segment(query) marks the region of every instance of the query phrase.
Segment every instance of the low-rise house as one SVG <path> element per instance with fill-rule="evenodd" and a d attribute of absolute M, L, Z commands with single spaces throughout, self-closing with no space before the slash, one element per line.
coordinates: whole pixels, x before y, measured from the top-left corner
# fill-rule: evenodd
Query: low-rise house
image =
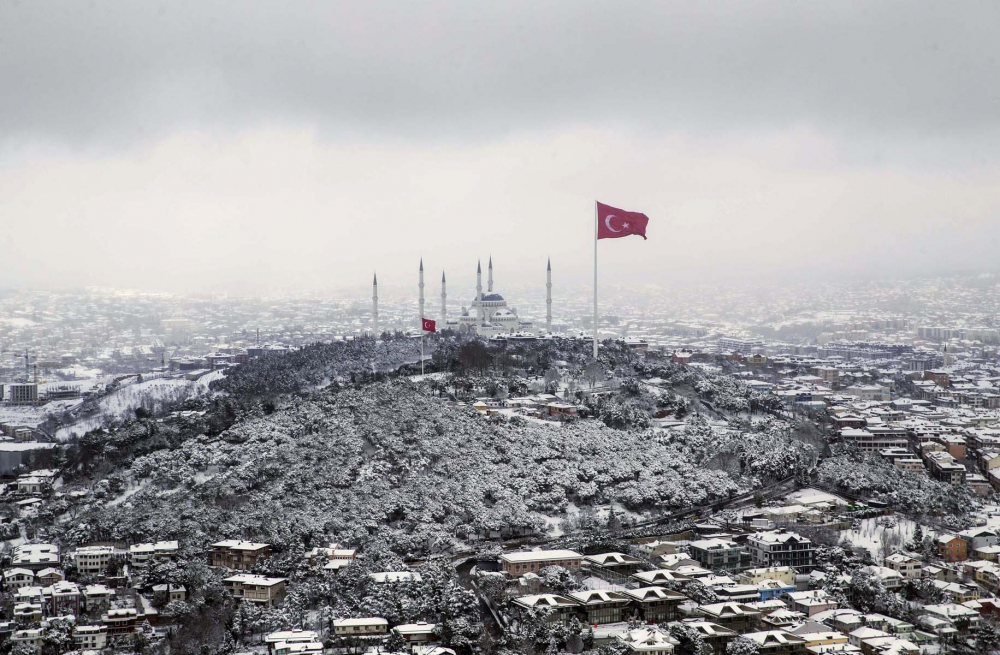
<path fill-rule="evenodd" d="M 53 567 L 48 567 L 37 572 L 36 579 L 39 585 L 48 586 L 64 580 L 65 576 L 64 572 L 60 569 Z"/>
<path fill-rule="evenodd" d="M 116 592 L 102 584 L 86 585 L 83 590 L 83 601 L 87 612 L 98 610 L 105 609 L 109 607 Z"/>
<path fill-rule="evenodd" d="M 534 551 L 523 551 L 504 553 L 500 556 L 501 569 L 510 575 L 516 577 L 528 572 L 535 573 L 548 566 L 560 566 L 571 571 L 579 570 L 583 559 L 581 554 L 568 550 L 538 550 Z"/>
<path fill-rule="evenodd" d="M 380 636 L 388 634 L 388 621 L 380 617 L 362 617 L 360 618 L 352 618 L 338 619 L 333 621 L 334 635 L 339 637 L 356 636 Z"/>
<path fill-rule="evenodd" d="M 900 573 L 905 579 L 916 579 L 921 577 L 923 567 L 922 562 L 905 554 L 899 553 L 887 556 L 884 560 L 884 565 L 889 568 Z"/>
<path fill-rule="evenodd" d="M 436 624 L 423 622 L 423 621 L 411 624 L 398 625 L 393 628 L 393 631 L 400 635 L 407 644 L 417 644 L 437 641 L 436 628 Z"/>
<path fill-rule="evenodd" d="M 947 595 L 953 603 L 963 603 L 972 600 L 978 599 L 980 595 L 979 590 L 974 586 L 935 580 L 932 584 Z"/>
<path fill-rule="evenodd" d="M 762 629 L 768 630 L 779 629 L 785 629 L 806 623 L 806 617 L 803 613 L 787 609 L 779 609 L 762 615 L 761 622 Z"/>
<path fill-rule="evenodd" d="M 634 546 L 635 550 L 650 559 L 659 557 L 664 555 L 677 553 L 677 547 L 673 542 L 657 540 L 652 540 L 644 543 L 639 543 Z"/>
<path fill-rule="evenodd" d="M 60 552 L 58 546 L 51 544 L 26 544 L 15 547 L 12 559 L 12 566 L 18 568 L 26 568 L 36 572 L 43 569 L 58 566 Z"/>
<path fill-rule="evenodd" d="M 629 607 L 630 597 L 615 591 L 590 590 L 569 593 L 569 597 L 578 603 L 585 614 L 589 625 L 600 625 L 619 622 L 626 618 L 626 611 Z"/>
<path fill-rule="evenodd" d="M 740 633 L 759 629 L 761 615 L 760 611 L 747 605 L 733 602 L 725 602 L 698 606 L 698 614 L 707 620 Z"/>
<path fill-rule="evenodd" d="M 20 602 L 14 604 L 13 611 L 13 619 L 20 624 L 29 624 L 41 620 L 43 616 L 43 603 Z"/>
<path fill-rule="evenodd" d="M 837 608 L 837 601 L 825 591 L 821 590 L 815 590 L 787 593 L 787 602 L 792 610 L 804 613 L 807 617 L 811 617 L 825 611 L 832 610 Z"/>
<path fill-rule="evenodd" d="M 713 622 L 709 621 L 694 619 L 685 619 L 683 624 L 689 628 L 696 630 L 701 637 L 703 643 L 711 648 L 714 655 L 725 655 L 728 643 L 739 635 L 736 631 Z"/>
<path fill-rule="evenodd" d="M 594 555 L 586 556 L 582 559 L 589 564 L 595 566 L 624 575 L 628 575 L 634 572 L 644 563 L 639 559 L 630 555 L 614 552 Z"/>
<path fill-rule="evenodd" d="M 26 629 L 16 630 L 10 637 L 11 643 L 15 646 L 20 644 L 24 644 L 35 647 L 36 653 L 40 653 L 44 644 L 45 632 L 43 628 Z"/>
<path fill-rule="evenodd" d="M 73 632 L 73 643 L 76 648 L 82 650 L 103 650 L 107 645 L 107 628 L 103 625 L 85 625 L 76 627 Z"/>
<path fill-rule="evenodd" d="M 153 585 L 152 589 L 154 596 L 162 595 L 167 602 L 182 601 L 186 601 L 186 588 L 182 585 L 162 583 L 162 584 Z"/>
<path fill-rule="evenodd" d="M 132 638 L 135 634 L 139 623 L 138 611 L 134 608 L 119 608 L 117 609 L 110 609 L 101 615 L 101 622 L 106 628 L 108 638 L 112 640 L 118 637 Z"/>
<path fill-rule="evenodd" d="M 705 568 L 712 569 L 732 570 L 740 568 L 745 551 L 742 547 L 732 541 L 724 539 L 705 539 L 693 541 L 689 545 L 689 551 L 692 558 Z"/>
<path fill-rule="evenodd" d="M 942 535 L 937 538 L 936 542 L 939 555 L 945 562 L 957 562 L 966 560 L 968 556 L 968 542 L 956 535 Z"/>
<path fill-rule="evenodd" d="M 980 548 L 999 545 L 1000 539 L 994 529 L 983 527 L 974 527 L 960 532 L 959 535 L 967 544 L 967 551 L 971 551 Z"/>
<path fill-rule="evenodd" d="M 241 540 L 225 540 L 212 544 L 209 556 L 209 565 L 240 571 L 249 571 L 260 561 L 271 555 L 271 548 L 270 544 L 245 541 Z"/>
<path fill-rule="evenodd" d="M 132 567 L 140 568 L 145 567 L 156 561 L 169 561 L 175 559 L 179 548 L 179 541 L 159 541 L 161 542 L 133 544 L 129 547 L 128 554 L 129 562 Z"/>
<path fill-rule="evenodd" d="M 3 574 L 3 585 L 5 591 L 16 591 L 21 588 L 35 586 L 35 573 L 29 569 L 16 567 L 5 570 Z"/>
<path fill-rule="evenodd" d="M 681 594 L 658 586 L 649 586 L 636 589 L 625 589 L 620 592 L 630 599 L 632 606 L 637 612 L 640 618 L 647 623 L 663 623 L 680 618 L 679 605 L 688 599 Z"/>
<path fill-rule="evenodd" d="M 110 563 L 115 556 L 115 549 L 111 546 L 90 546 L 78 548 L 73 552 L 72 557 L 80 574 L 86 576 L 94 576 L 106 574 Z"/>
<path fill-rule="evenodd" d="M 978 625 L 980 618 L 980 614 L 976 610 L 954 603 L 944 603 L 946 604 L 927 605 L 922 608 L 921 612 L 926 615 L 947 621 L 951 624 L 960 632 L 967 632 Z"/>
<path fill-rule="evenodd" d="M 745 584 L 757 584 L 766 580 L 777 580 L 788 585 L 794 585 L 795 581 L 795 570 L 788 566 L 779 566 L 775 567 L 754 568 L 743 571 L 739 576 L 739 580 Z"/>
<path fill-rule="evenodd" d="M 537 595 L 521 596 L 513 599 L 512 603 L 515 608 L 521 610 L 545 610 L 545 622 L 569 624 L 577 615 L 580 606 L 574 599 L 554 594 L 541 594 Z"/>
<path fill-rule="evenodd" d="M 308 555 L 310 566 L 322 563 L 324 569 L 336 571 L 353 563 L 357 557 L 357 553 L 356 549 L 346 547 L 338 543 L 332 543 L 325 547 L 318 547 L 311 550 Z"/>
<path fill-rule="evenodd" d="M 791 628 L 787 628 L 786 631 L 804 639 L 806 648 L 815 647 L 830 647 L 848 643 L 848 637 L 844 633 L 834 630 L 823 624 L 812 621 L 808 621 Z"/>
<path fill-rule="evenodd" d="M 796 590 L 795 583 L 787 583 L 783 581 L 775 579 L 766 579 L 756 583 L 757 592 L 760 600 L 764 601 L 781 597 Z"/>
<path fill-rule="evenodd" d="M 757 585 L 741 585 L 734 584 L 724 586 L 712 587 L 713 591 L 720 600 L 726 602 L 749 603 L 761 600 L 761 595 Z"/>
<path fill-rule="evenodd" d="M 664 585 L 681 584 L 692 581 L 694 578 L 672 571 L 664 569 L 656 569 L 658 570 L 636 572 L 630 578 L 643 586 L 650 585 Z"/>
<path fill-rule="evenodd" d="M 229 591 L 237 598 L 270 607 L 279 603 L 284 598 L 286 578 L 274 578 L 261 575 L 247 574 L 238 574 L 224 579 L 224 583 Z"/>
<path fill-rule="evenodd" d="M 800 637 L 785 631 L 763 631 L 744 634 L 743 636 L 756 643 L 761 655 L 798 655 L 806 652 L 806 640 Z"/>
<path fill-rule="evenodd" d="M 318 633 L 310 630 L 294 629 L 292 630 L 283 630 L 270 633 L 264 638 L 264 642 L 267 647 L 269 653 L 273 655 L 278 644 L 310 643 L 318 641 L 319 637 Z"/>
<path fill-rule="evenodd" d="M 629 653 L 640 653 L 644 655 L 673 655 L 676 642 L 670 637 L 668 632 L 656 626 L 648 626 L 629 630 L 616 637 Z"/>
<path fill-rule="evenodd" d="M 881 566 L 866 566 L 863 570 L 880 579 L 884 587 L 889 590 L 895 591 L 903 586 L 904 578 L 902 574 L 898 571 L 889 567 Z"/>
<path fill-rule="evenodd" d="M 658 567 L 673 570 L 681 566 L 698 566 L 698 562 L 685 553 L 674 553 L 660 555 L 658 558 Z"/>

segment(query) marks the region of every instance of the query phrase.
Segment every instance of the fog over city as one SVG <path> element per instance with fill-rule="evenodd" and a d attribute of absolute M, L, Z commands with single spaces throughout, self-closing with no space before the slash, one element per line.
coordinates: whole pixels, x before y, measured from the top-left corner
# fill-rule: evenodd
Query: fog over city
<path fill-rule="evenodd" d="M 6 287 L 60 288 L 97 285 L 181 292 L 274 293 L 364 288 L 376 268 L 385 286 L 414 284 L 414 268 L 421 255 L 431 271 L 447 270 L 470 289 L 477 259 L 493 256 L 506 284 L 543 284 L 545 258 L 551 255 L 560 285 L 586 285 L 591 274 L 594 199 L 650 215 L 649 240 L 627 239 L 602 250 L 603 279 L 668 286 L 695 281 L 927 275 L 995 269 L 998 238 L 1000 103 L 996 3 L 834 3 L 344 2 L 5 2 L 0 5 L 0 243 Z"/>

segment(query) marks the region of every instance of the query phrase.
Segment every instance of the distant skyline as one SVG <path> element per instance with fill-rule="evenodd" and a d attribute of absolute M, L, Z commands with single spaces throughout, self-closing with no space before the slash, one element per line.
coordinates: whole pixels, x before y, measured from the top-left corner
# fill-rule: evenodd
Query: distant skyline
<path fill-rule="evenodd" d="M 1000 240 L 1000 45 L 994 35 L 1000 12 L 996 3 L 643 3 L 296 2 L 77 3 L 0 3 L 0 176 L 0 248 L 5 286 L 61 288 L 95 285 L 177 292 L 300 293 L 364 288 L 376 269 L 386 285 L 406 284 L 422 255 L 432 281 L 444 267 L 459 299 L 479 260 L 494 256 L 498 286 L 544 284 L 545 260 L 551 255 L 556 287 L 590 288 L 594 199 L 650 215 L 648 238 L 601 243 L 601 285 L 689 285 L 703 280 L 784 281 L 995 271 Z"/>

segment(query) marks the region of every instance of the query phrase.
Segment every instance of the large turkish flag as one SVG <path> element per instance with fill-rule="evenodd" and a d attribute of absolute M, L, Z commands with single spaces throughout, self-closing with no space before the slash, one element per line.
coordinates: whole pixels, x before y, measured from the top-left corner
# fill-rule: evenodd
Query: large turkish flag
<path fill-rule="evenodd" d="M 645 214 L 637 212 L 630 212 L 597 202 L 597 210 L 598 230 L 597 239 L 618 238 L 630 235 L 638 235 L 646 239 L 645 231 L 649 220 Z"/>

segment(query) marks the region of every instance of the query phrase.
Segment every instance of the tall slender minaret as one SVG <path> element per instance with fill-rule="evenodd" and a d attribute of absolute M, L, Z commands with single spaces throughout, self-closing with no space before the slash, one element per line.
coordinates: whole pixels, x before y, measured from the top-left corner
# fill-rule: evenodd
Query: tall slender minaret
<path fill-rule="evenodd" d="M 550 257 L 547 264 L 547 277 L 546 290 L 547 294 L 546 299 L 546 331 L 551 334 L 552 330 L 552 298 L 551 265 Z"/>
<path fill-rule="evenodd" d="M 373 295 L 372 299 L 373 303 L 372 307 L 373 321 L 373 331 L 375 339 L 379 339 L 378 310 L 377 279 L 377 273 L 373 275 Z"/>
<path fill-rule="evenodd" d="M 477 292 L 476 302 L 477 306 L 477 318 L 480 325 L 484 322 L 484 317 L 483 313 L 484 309 L 482 303 L 482 279 L 481 262 L 477 262 L 477 284 L 476 288 Z"/>
<path fill-rule="evenodd" d="M 417 324 L 419 329 L 422 329 L 422 320 L 424 316 L 424 308 L 425 304 L 424 291 L 424 272 L 423 263 L 421 257 L 419 271 L 419 314 Z"/>
<path fill-rule="evenodd" d="M 488 293 L 493 293 L 493 270 L 492 257 L 490 256 L 488 267 L 488 285 L 487 289 Z"/>
<path fill-rule="evenodd" d="M 442 325 L 441 328 L 444 329 L 447 321 L 447 311 L 446 300 L 447 296 L 446 291 L 446 283 L 445 272 L 442 270 L 441 287 L 441 321 Z"/>

